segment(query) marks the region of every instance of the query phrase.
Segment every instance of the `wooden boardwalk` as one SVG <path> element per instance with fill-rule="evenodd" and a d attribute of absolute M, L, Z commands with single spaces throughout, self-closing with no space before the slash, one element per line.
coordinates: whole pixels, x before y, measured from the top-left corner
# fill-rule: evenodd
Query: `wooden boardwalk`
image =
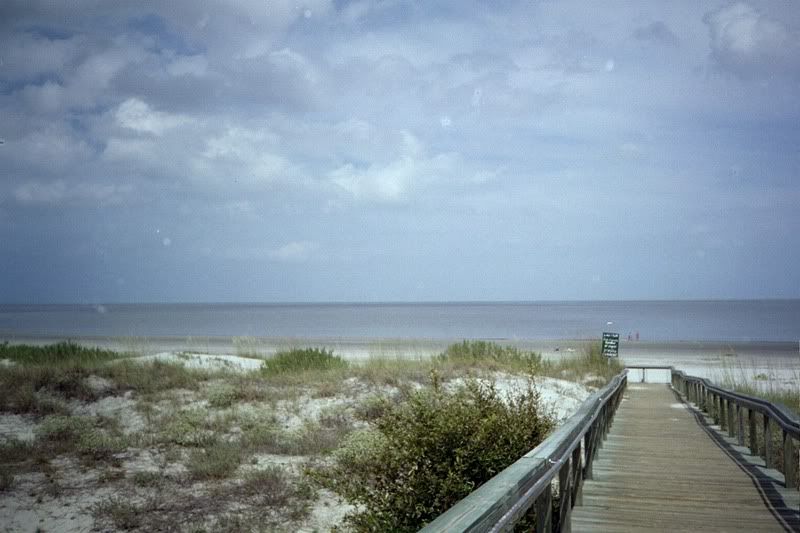
<path fill-rule="evenodd" d="M 576 532 L 591 531 L 613 532 L 642 531 L 800 531 L 795 504 L 793 511 L 773 501 L 772 508 L 767 502 L 775 499 L 776 491 L 758 468 L 735 461 L 737 452 L 714 432 L 693 409 L 681 401 L 667 385 L 630 383 L 618 410 L 609 434 L 593 465 L 593 479 L 584 481 L 582 504 L 573 509 L 572 530 Z"/>

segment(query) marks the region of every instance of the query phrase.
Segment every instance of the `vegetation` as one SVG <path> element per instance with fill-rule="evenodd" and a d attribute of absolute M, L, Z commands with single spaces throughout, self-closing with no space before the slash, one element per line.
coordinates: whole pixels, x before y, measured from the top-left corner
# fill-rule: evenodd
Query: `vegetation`
<path fill-rule="evenodd" d="M 415 531 L 437 516 L 541 442 L 553 426 L 553 421 L 540 411 L 538 394 L 533 387 L 503 399 L 494 386 L 472 381 L 454 392 L 447 392 L 434 376 L 433 387 L 410 393 L 405 401 L 388 407 L 382 416 L 375 420 L 374 428 L 354 433 L 341 448 L 334 453 L 332 466 L 318 469 L 311 474 L 320 484 L 359 506 L 359 510 L 348 517 L 349 523 L 359 531 Z"/>
<path fill-rule="evenodd" d="M 245 450 L 239 443 L 215 440 L 203 447 L 192 451 L 186 464 L 192 478 L 197 480 L 229 478 L 243 461 Z"/>
<path fill-rule="evenodd" d="M 294 349 L 276 353 L 274 357 L 265 360 L 262 366 L 262 370 L 266 375 L 296 373 L 316 371 L 324 371 L 347 368 L 348 364 L 341 357 L 333 355 L 333 352 L 324 349 L 312 348 Z"/>
<path fill-rule="evenodd" d="M 787 383 L 779 385 L 771 377 L 783 372 L 778 372 L 778 369 L 768 368 L 764 371 L 758 371 L 740 364 L 735 366 L 731 363 L 723 364 L 722 373 L 714 380 L 724 387 L 740 393 L 765 399 L 771 402 L 782 405 L 800 416 L 800 370 L 792 368 L 791 386 Z M 773 458 L 775 468 L 784 473 L 783 441 L 780 432 L 773 429 L 768 437 L 772 442 L 772 449 L 776 451 Z M 762 415 L 758 415 L 758 422 L 756 427 L 758 443 L 764 442 Z M 800 461 L 795 461 L 796 475 L 800 477 Z M 745 431 L 749 440 L 749 424 L 744 424 Z"/>
<path fill-rule="evenodd" d="M 735 366 L 730 363 L 723 365 L 721 376 L 714 380 L 724 387 L 745 394 L 762 398 L 772 402 L 784 405 L 800 416 L 800 370 L 792 369 L 792 382 L 794 386 L 776 384 L 775 380 L 770 378 L 778 373 L 776 369 L 768 368 L 766 372 L 761 371 L 757 373 L 751 368 L 747 368 L 740 364 Z"/>
<path fill-rule="evenodd" d="M 436 358 L 439 362 L 460 365 L 474 366 L 478 365 L 484 367 L 511 370 L 535 370 L 541 367 L 542 359 L 540 355 L 533 352 L 526 352 L 512 346 L 505 346 L 490 342 L 482 341 L 465 341 L 461 343 L 452 345 Z"/>
<path fill-rule="evenodd" d="M 7 342 L 0 344 L 0 359 L 7 359 L 16 363 L 55 366 L 69 365 L 77 363 L 85 365 L 91 365 L 99 362 L 103 362 L 120 357 L 116 352 L 94 348 L 88 348 L 68 341 L 43 346 L 21 345 L 11 345 Z"/>
<path fill-rule="evenodd" d="M 0 369 L 0 412 L 20 414 L 35 427 L 34 440 L 0 440 L 0 491 L 16 491 L 19 476 L 35 470 L 45 475 L 40 487 L 29 493 L 37 498 L 58 498 L 63 492 L 63 469 L 79 468 L 116 495 L 93 507 L 98 528 L 218 531 L 281 529 L 307 515 L 319 487 L 328 487 L 359 508 L 349 521 L 360 530 L 411 529 L 425 523 L 533 447 L 549 430 L 553 423 L 538 407 L 534 386 L 505 399 L 489 382 L 499 376 L 591 377 L 600 381 L 616 370 L 594 351 L 560 362 L 546 362 L 536 353 L 482 341 L 466 341 L 452 346 L 436 357 L 375 357 L 351 364 L 329 350 L 290 348 L 265 359 L 260 372 L 238 373 L 229 367 L 216 370 L 191 368 L 189 357 L 171 362 L 146 358 L 123 358 L 122 354 L 65 343 L 40 347 L 0 345 L 0 358 L 12 361 Z M 255 341 L 243 339 L 236 346 L 244 355 L 264 357 Z M 156 463 L 131 473 L 125 465 L 138 455 Z M 290 457 L 294 466 L 288 468 L 271 463 L 276 455 Z M 305 467 L 315 481 L 296 474 Z M 451 379 L 468 385 L 454 389 Z"/>

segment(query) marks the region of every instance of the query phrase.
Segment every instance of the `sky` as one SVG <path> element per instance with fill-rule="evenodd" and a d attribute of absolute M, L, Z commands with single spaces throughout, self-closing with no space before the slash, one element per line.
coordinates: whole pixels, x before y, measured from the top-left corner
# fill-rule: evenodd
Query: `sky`
<path fill-rule="evenodd" d="M 800 289 L 800 7 L 793 1 L 703 2 L 609 1 L 590 9 L 584 1 L 445 1 L 276 0 L 135 2 L 3 0 L 0 15 L 0 303 L 578 300 L 615 299 L 799 298 Z"/>

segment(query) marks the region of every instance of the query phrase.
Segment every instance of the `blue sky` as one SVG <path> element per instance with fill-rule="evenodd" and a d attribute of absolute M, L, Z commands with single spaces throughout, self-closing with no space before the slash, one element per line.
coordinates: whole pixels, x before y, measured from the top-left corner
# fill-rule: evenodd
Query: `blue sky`
<path fill-rule="evenodd" d="M 374 1 L 106 2 L 82 0 L 67 2 L 3 1 L 0 15 L 0 302 L 535 300 L 550 299 L 800 298 L 800 102 L 800 10 L 794 2 L 608 2 L 591 11 L 583 1 L 436 2 Z"/>

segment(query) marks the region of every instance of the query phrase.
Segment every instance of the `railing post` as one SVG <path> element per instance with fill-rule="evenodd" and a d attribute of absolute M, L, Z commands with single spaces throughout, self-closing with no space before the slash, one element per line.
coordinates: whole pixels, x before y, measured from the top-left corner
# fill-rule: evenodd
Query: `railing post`
<path fill-rule="evenodd" d="M 794 449 L 792 435 L 784 429 L 782 433 L 783 437 L 784 463 L 784 475 L 786 488 L 796 488 L 799 486 L 796 472 L 797 462 L 797 456 Z"/>
<path fill-rule="evenodd" d="M 765 464 L 766 468 L 772 468 L 773 466 L 772 440 L 770 418 L 765 414 L 763 414 L 763 423 L 764 445 L 764 452 Z"/>
<path fill-rule="evenodd" d="M 593 479 L 592 463 L 593 459 L 592 439 L 593 429 L 591 426 L 584 436 L 584 458 L 583 479 Z"/>
<path fill-rule="evenodd" d="M 561 532 L 568 533 L 571 531 L 570 521 L 572 504 L 571 498 L 570 475 L 570 464 L 567 460 L 559 471 L 559 503 L 560 507 L 559 514 L 559 528 Z"/>
<path fill-rule="evenodd" d="M 718 415 L 717 398 L 714 393 L 709 391 L 711 398 L 711 409 L 709 413 L 713 421 L 716 423 L 718 422 Z"/>
<path fill-rule="evenodd" d="M 578 444 L 573 451 L 571 460 L 573 465 L 572 478 L 572 499 L 573 505 L 582 505 L 582 478 L 581 471 L 582 473 L 581 464 L 581 443 L 579 440 Z"/>
<path fill-rule="evenodd" d="M 719 421 L 720 429 L 722 430 L 726 429 L 727 425 L 726 400 L 722 397 L 718 395 L 719 409 Z"/>
<path fill-rule="evenodd" d="M 548 485 L 539 497 L 535 500 L 536 528 L 536 532 L 545 532 L 550 533 L 552 530 L 552 488 Z"/>
<path fill-rule="evenodd" d="M 727 400 L 728 428 L 728 433 L 729 437 L 735 437 L 735 427 L 734 423 L 735 415 L 735 402 L 732 400 Z"/>
<path fill-rule="evenodd" d="M 744 421 L 743 408 L 737 401 L 736 406 L 737 428 L 737 441 L 740 446 L 744 446 L 745 442 L 744 433 Z"/>
<path fill-rule="evenodd" d="M 759 450 L 758 446 L 757 431 L 756 414 L 753 409 L 748 409 L 749 433 L 749 445 L 750 451 L 752 455 L 758 455 Z"/>

